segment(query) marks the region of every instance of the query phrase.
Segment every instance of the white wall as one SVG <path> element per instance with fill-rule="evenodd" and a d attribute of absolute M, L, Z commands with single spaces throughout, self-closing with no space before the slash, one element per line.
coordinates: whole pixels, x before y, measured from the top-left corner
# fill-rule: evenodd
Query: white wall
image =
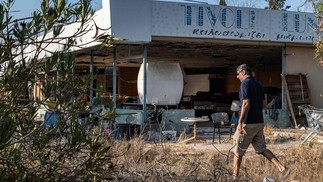
<path fill-rule="evenodd" d="M 313 59 L 314 55 L 314 48 L 289 47 L 287 47 L 286 50 L 286 73 L 289 74 L 297 74 L 301 73 L 303 74 L 307 74 L 307 80 L 309 88 L 311 104 L 317 107 L 322 108 L 323 108 L 323 97 L 319 96 L 323 93 L 323 67 L 319 66 L 318 62 Z"/>
<path fill-rule="evenodd" d="M 199 91 L 205 91 L 205 92 L 209 91 L 210 85 L 209 78 L 209 74 L 200 74 L 196 75 L 187 75 L 187 83 L 184 87 L 184 95 L 197 95 L 195 94 Z"/>
<path fill-rule="evenodd" d="M 111 17 L 112 30 L 112 34 L 118 38 L 126 38 L 128 42 L 138 43 L 141 42 L 150 42 L 151 40 L 151 0 L 109 0 L 110 4 L 110 8 L 109 12 Z"/>

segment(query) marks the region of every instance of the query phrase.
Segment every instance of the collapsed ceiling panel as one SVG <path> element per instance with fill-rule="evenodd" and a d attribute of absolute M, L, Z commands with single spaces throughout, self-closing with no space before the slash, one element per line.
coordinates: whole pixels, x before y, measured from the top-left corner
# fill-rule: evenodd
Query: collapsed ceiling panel
<path fill-rule="evenodd" d="M 282 50 L 281 46 L 273 45 L 263 45 L 243 44 L 243 42 L 222 42 L 208 41 L 210 42 L 202 41 L 184 41 L 154 40 L 148 45 L 147 52 L 147 58 L 148 62 L 157 61 L 178 62 L 182 67 L 187 69 L 202 68 L 223 68 L 235 66 L 246 62 L 252 66 L 263 65 L 281 65 Z M 122 67 L 139 67 L 142 62 L 142 58 L 138 55 L 143 55 L 144 45 L 117 45 L 115 51 L 116 49 L 117 66 Z M 93 56 L 93 63 L 98 66 L 103 66 L 107 67 L 112 66 L 113 54 L 113 49 L 100 50 L 99 48 L 91 51 L 84 51 L 77 55 L 77 63 L 81 65 L 90 64 L 91 60 L 91 53 Z"/>

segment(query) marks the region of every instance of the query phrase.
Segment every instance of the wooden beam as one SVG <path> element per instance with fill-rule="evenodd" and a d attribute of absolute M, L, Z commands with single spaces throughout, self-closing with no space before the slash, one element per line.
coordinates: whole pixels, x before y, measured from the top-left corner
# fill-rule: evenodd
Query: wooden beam
<path fill-rule="evenodd" d="M 285 93 L 286 97 L 289 110 L 291 114 L 292 119 L 294 123 L 293 123 L 295 128 L 299 127 L 297 125 L 297 123 L 295 115 L 292 104 L 288 88 L 288 85 L 286 80 L 285 75 L 281 74 L 281 78 L 282 78 L 283 85 L 285 88 Z"/>

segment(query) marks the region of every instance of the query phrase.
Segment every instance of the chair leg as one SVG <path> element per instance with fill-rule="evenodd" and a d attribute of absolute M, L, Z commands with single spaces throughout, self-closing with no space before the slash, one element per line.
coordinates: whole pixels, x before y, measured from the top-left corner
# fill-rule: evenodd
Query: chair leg
<path fill-rule="evenodd" d="M 216 127 L 214 123 L 213 132 L 213 142 L 214 144 L 215 132 L 215 127 Z"/>
<path fill-rule="evenodd" d="M 231 141 L 232 131 L 232 126 L 230 126 L 230 138 L 229 138 Z"/>
<path fill-rule="evenodd" d="M 219 144 L 221 144 L 221 137 L 220 134 L 221 136 L 220 130 L 220 126 L 218 126 L 218 132 L 219 140 Z"/>

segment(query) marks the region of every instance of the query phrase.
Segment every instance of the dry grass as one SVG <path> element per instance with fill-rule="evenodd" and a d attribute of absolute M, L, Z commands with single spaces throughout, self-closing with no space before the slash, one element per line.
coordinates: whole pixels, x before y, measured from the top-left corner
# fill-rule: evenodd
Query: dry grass
<path fill-rule="evenodd" d="M 195 147 L 192 143 L 188 145 L 175 143 L 150 143 L 141 138 L 140 136 L 129 141 L 119 141 L 114 143 L 111 152 L 114 155 L 113 162 L 117 168 L 109 180 L 115 181 L 220 181 L 232 181 L 231 174 L 233 156 L 228 149 L 225 150 L 221 149 L 221 145 L 207 144 L 207 147 L 202 147 L 198 143 Z M 315 182 L 323 181 L 323 159 L 322 144 L 316 144 L 311 147 L 304 145 L 300 145 L 298 140 L 299 134 L 287 132 L 274 131 L 273 129 L 266 129 L 266 136 L 268 136 L 268 146 L 276 155 L 281 162 L 291 168 L 292 172 L 286 181 Z M 261 155 L 256 155 L 252 150 L 247 152 L 242 163 L 240 181 L 253 181 L 258 182 L 263 181 L 264 177 L 275 179 L 275 181 L 282 181 L 282 177 L 274 166 Z"/>

